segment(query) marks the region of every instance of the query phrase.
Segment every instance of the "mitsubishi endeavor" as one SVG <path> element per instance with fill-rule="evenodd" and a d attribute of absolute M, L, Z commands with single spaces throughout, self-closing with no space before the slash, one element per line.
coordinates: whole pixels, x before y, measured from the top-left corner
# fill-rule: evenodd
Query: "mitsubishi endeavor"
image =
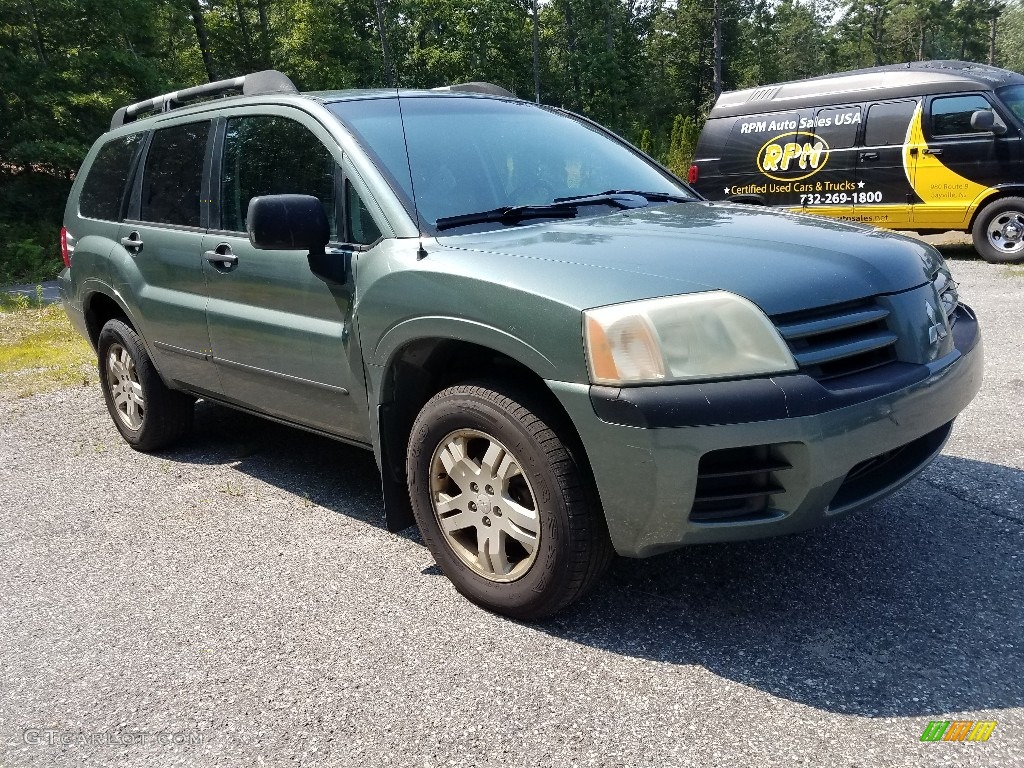
<path fill-rule="evenodd" d="M 281 73 L 267 71 L 159 96 L 118 110 L 88 155 L 73 185 L 61 234 L 65 263 L 60 282 L 66 313 L 97 350 L 102 390 L 115 427 L 134 449 L 155 452 L 187 433 L 198 397 L 371 449 L 381 471 L 386 525 L 393 532 L 415 524 L 440 567 L 464 596 L 487 608 L 523 620 L 548 616 L 585 594 L 616 554 L 642 558 L 689 544 L 747 539 L 797 532 L 875 502 L 916 476 L 936 455 L 982 382 L 980 330 L 939 253 L 926 244 L 856 224 L 703 199 L 659 164 L 595 123 L 563 110 L 522 101 L 494 86 L 473 83 L 432 91 L 363 90 L 303 94 Z"/>

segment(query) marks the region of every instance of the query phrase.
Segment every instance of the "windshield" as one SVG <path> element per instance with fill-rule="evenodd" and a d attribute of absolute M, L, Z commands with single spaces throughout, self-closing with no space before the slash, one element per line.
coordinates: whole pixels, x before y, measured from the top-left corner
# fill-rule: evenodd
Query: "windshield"
<path fill-rule="evenodd" d="M 1024 121 L 1024 85 L 1014 85 L 998 89 L 996 93 L 1000 99 L 1018 119 Z"/>
<path fill-rule="evenodd" d="M 398 101 L 394 99 L 336 103 L 328 105 L 354 132 L 392 182 L 412 201 L 413 185 L 421 222 L 436 230 L 438 220 L 512 207 L 552 204 L 556 199 L 598 194 L 612 190 L 628 190 L 688 197 L 690 192 L 630 149 L 584 123 L 526 103 L 492 99 L 437 97 L 402 97 L 401 106 L 409 149 L 408 165 L 398 121 Z M 477 227 L 493 228 L 520 223 L 520 218 L 474 223 Z"/>

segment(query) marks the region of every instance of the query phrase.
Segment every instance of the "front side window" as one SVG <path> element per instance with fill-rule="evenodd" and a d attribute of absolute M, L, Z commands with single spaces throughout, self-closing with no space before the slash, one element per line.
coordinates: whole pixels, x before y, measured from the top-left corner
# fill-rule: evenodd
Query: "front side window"
<path fill-rule="evenodd" d="M 203 167 L 210 121 L 204 121 L 155 130 L 147 156 L 143 179 L 140 217 L 142 221 L 197 227 L 201 226 L 201 196 Z"/>
<path fill-rule="evenodd" d="M 296 121 L 284 117 L 263 115 L 232 118 L 227 123 L 221 174 L 220 201 L 222 230 L 245 233 L 248 206 L 251 199 L 260 196 L 279 194 L 298 194 L 316 196 L 323 205 L 331 226 L 331 239 L 338 239 L 335 191 L 338 166 L 332 155 L 313 133 Z"/>
<path fill-rule="evenodd" d="M 486 98 L 410 97 L 401 99 L 401 122 L 395 121 L 397 100 L 388 99 L 393 109 L 366 107 L 367 102 L 340 102 L 329 105 L 371 153 L 385 175 L 397 182 L 397 190 L 414 199 L 420 221 L 432 227 L 440 219 L 508 207 L 546 205 L 560 198 L 599 194 L 611 190 L 641 191 L 687 198 L 690 192 L 640 155 L 590 125 L 528 103 Z"/>
<path fill-rule="evenodd" d="M 79 207 L 81 215 L 92 218 L 114 221 L 119 221 L 126 190 L 126 186 L 133 159 L 142 142 L 143 133 L 120 137 L 109 142 L 101 148 L 92 165 L 83 185 L 79 201 Z"/>
<path fill-rule="evenodd" d="M 869 108 L 866 123 L 864 145 L 870 147 L 879 147 L 903 145 L 906 141 L 910 122 L 917 108 L 917 102 L 913 101 L 875 104 Z"/>
<path fill-rule="evenodd" d="M 970 123 L 972 114 L 980 110 L 992 110 L 991 104 L 983 97 L 979 95 L 934 98 L 931 104 L 931 136 L 936 137 L 976 133 Z"/>

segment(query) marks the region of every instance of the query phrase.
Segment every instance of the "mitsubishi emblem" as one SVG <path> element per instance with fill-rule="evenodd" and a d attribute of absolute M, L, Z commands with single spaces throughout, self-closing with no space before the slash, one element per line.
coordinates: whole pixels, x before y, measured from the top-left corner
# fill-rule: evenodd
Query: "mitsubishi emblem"
<path fill-rule="evenodd" d="M 929 322 L 928 333 L 930 345 L 934 345 L 949 335 L 944 322 L 937 319 L 936 312 L 931 302 L 926 300 L 926 311 Z"/>

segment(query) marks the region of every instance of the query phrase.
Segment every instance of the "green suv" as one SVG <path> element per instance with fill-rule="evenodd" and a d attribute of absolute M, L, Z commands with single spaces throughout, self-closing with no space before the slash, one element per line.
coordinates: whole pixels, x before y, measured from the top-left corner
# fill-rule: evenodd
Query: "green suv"
<path fill-rule="evenodd" d="M 937 251 L 919 242 L 854 224 L 705 200 L 650 158 L 584 117 L 523 101 L 484 83 L 431 91 L 344 91 L 299 94 L 285 75 L 268 71 L 165 95 L 119 110 L 78 173 L 65 214 L 61 287 L 68 315 L 97 350 L 102 389 L 114 423 L 129 445 L 144 452 L 163 448 L 189 431 L 196 397 L 214 401 L 373 450 L 381 472 L 386 523 L 393 532 L 416 524 L 441 569 L 466 597 L 494 611 L 526 620 L 550 615 L 586 593 L 616 554 L 641 558 L 692 543 L 747 539 L 800 531 L 881 499 L 922 470 L 937 454 L 982 381 L 980 330 Z"/>

